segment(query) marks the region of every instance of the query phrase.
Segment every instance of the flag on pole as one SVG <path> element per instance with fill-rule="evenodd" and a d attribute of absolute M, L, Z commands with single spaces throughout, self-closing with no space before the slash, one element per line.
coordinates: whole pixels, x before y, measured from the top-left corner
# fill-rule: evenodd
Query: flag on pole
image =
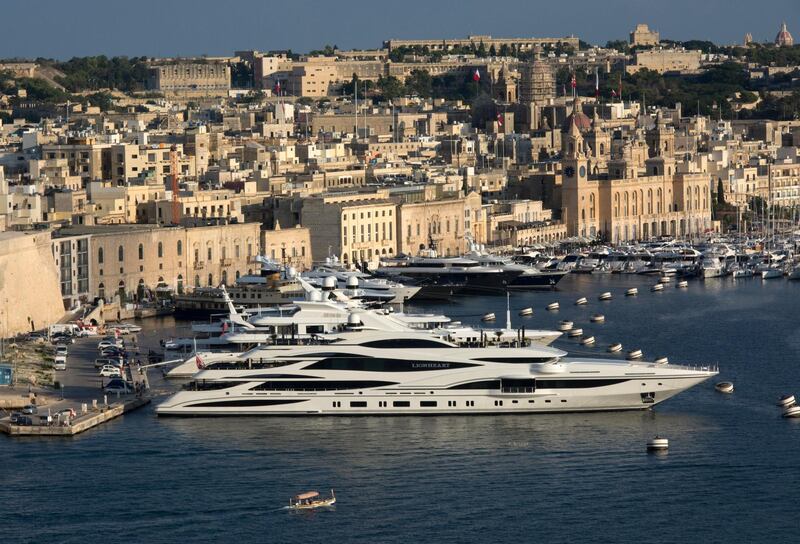
<path fill-rule="evenodd" d="M 503 114 L 501 113 L 497 113 L 496 118 L 498 125 L 498 126 L 502 127 L 503 125 Z"/>
<path fill-rule="evenodd" d="M 281 90 L 281 86 L 280 81 L 277 81 L 275 85 L 275 94 L 280 96 Z"/>
<path fill-rule="evenodd" d="M 228 329 L 229 325 L 227 321 L 224 321 L 222 325 L 222 333 L 226 333 Z"/>
<path fill-rule="evenodd" d="M 566 89 L 566 85 L 564 84 L 562 84 L 562 95 L 565 96 L 567 95 Z"/>
<path fill-rule="evenodd" d="M 622 101 L 622 83 L 621 72 L 619 76 L 618 91 L 618 95 L 621 101 Z"/>
<path fill-rule="evenodd" d="M 577 88 L 576 76 L 573 72 L 571 79 L 571 87 L 573 90 Z"/>
<path fill-rule="evenodd" d="M 617 97 L 617 93 L 615 89 L 611 89 L 611 94 L 612 98 L 616 98 Z"/>
<path fill-rule="evenodd" d="M 599 82 L 599 77 L 598 70 L 596 67 L 595 72 L 595 95 L 596 99 L 599 99 L 600 95 Z"/>
<path fill-rule="evenodd" d="M 196 365 L 199 370 L 201 370 L 203 369 L 205 365 L 199 354 L 196 354 L 196 358 L 195 356 L 196 361 Z"/>
<path fill-rule="evenodd" d="M 478 82 L 479 82 L 481 78 L 481 73 L 480 75 L 479 69 L 476 68 L 472 76 L 473 81 Z"/>

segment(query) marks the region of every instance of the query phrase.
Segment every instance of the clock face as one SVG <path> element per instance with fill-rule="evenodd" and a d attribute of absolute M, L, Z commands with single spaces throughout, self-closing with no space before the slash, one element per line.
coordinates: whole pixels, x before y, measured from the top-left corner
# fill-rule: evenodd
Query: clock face
<path fill-rule="evenodd" d="M 564 169 L 564 170 L 565 175 L 570 178 L 574 176 L 575 172 L 574 168 L 570 166 L 569 166 Z"/>
<path fill-rule="evenodd" d="M 580 177 L 585 177 L 586 175 L 586 168 L 585 166 L 581 166 L 579 170 Z"/>

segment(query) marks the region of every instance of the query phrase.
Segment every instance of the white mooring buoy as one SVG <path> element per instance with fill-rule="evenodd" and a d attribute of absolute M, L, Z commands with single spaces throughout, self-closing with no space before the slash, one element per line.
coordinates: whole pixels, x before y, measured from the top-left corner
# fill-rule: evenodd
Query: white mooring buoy
<path fill-rule="evenodd" d="M 636 287 L 627 289 L 625 295 L 628 296 L 634 296 L 638 295 L 638 288 L 634 288 Z"/>
<path fill-rule="evenodd" d="M 602 301 L 607 301 L 612 299 L 612 294 L 609 292 L 605 292 L 600 295 L 599 295 L 598 299 Z"/>
<path fill-rule="evenodd" d="M 669 361 L 668 357 L 660 357 L 654 360 L 655 365 L 656 364 L 659 365 L 667 364 L 670 362 Z"/>
<path fill-rule="evenodd" d="M 586 346 L 595 344 L 595 337 L 593 336 L 589 336 L 581 340 L 581 344 Z"/>
<path fill-rule="evenodd" d="M 716 391 L 727 394 L 734 393 L 734 387 L 733 383 L 729 382 L 718 382 L 715 386 Z"/>
<path fill-rule="evenodd" d="M 782 417 L 787 418 L 800 418 L 800 406 L 795 405 L 784 408 L 782 415 Z"/>
<path fill-rule="evenodd" d="M 669 442 L 667 438 L 657 436 L 647 441 L 647 450 L 650 452 L 663 452 L 669 449 Z"/>
<path fill-rule="evenodd" d="M 530 306 L 519 311 L 519 316 L 529 316 L 533 315 L 533 310 Z"/>
<path fill-rule="evenodd" d="M 588 301 L 586 297 L 582 297 L 578 299 L 577 299 L 575 303 L 577 305 L 585 305 L 589 302 Z"/>
<path fill-rule="evenodd" d="M 546 306 L 546 310 L 551 311 L 555 311 L 559 309 L 559 307 L 560 307 L 558 302 L 555 302 L 551 303 Z"/>
<path fill-rule="evenodd" d="M 496 318 L 495 314 L 493 313 L 487 313 L 482 317 L 482 321 L 494 321 Z"/>
<path fill-rule="evenodd" d="M 658 283 L 651 287 L 651 291 L 654 292 L 663 290 L 664 286 L 662 285 L 664 284 Z"/>
<path fill-rule="evenodd" d="M 558 327 L 559 331 L 568 331 L 572 329 L 574 325 L 572 321 L 570 321 L 564 320 L 559 323 Z"/>
<path fill-rule="evenodd" d="M 676 285 L 676 288 L 688 288 L 688 281 L 684 280 L 681 280 L 683 281 L 679 281 Z"/>
<path fill-rule="evenodd" d="M 584 331 L 580 328 L 576 328 L 569 331 L 568 331 L 567 335 L 570 337 L 577 337 L 582 336 L 583 332 Z"/>
<path fill-rule="evenodd" d="M 608 346 L 608 352 L 613 353 L 617 353 L 621 351 L 622 349 L 622 344 L 620 343 L 614 343 Z"/>
<path fill-rule="evenodd" d="M 628 352 L 627 357 L 628 360 L 633 360 L 640 359 L 643 355 L 642 350 L 640 349 L 636 349 Z"/>
<path fill-rule="evenodd" d="M 590 317 L 590 322 L 595 323 L 602 323 L 606 320 L 603 314 L 594 314 L 594 315 Z"/>
<path fill-rule="evenodd" d="M 777 405 L 784 408 L 796 405 L 796 400 L 794 395 L 783 395 L 779 400 Z"/>

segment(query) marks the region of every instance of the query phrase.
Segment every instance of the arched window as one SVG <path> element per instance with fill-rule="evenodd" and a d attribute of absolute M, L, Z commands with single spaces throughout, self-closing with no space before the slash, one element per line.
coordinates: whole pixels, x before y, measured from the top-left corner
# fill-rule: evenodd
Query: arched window
<path fill-rule="evenodd" d="M 223 270 L 221 276 L 221 282 L 222 284 L 227 286 L 227 271 L 225 270 Z"/>
<path fill-rule="evenodd" d="M 162 258 L 163 256 L 163 243 L 159 241 L 157 246 L 158 258 Z"/>
<path fill-rule="evenodd" d="M 194 282 L 195 287 L 200 287 L 200 279 L 199 275 L 195 275 Z"/>
<path fill-rule="evenodd" d="M 213 286 L 213 274 L 209 273 L 208 278 L 208 285 L 209 287 Z"/>
<path fill-rule="evenodd" d="M 143 260 L 144 259 L 144 255 L 143 244 L 139 244 L 138 249 L 138 256 L 139 260 Z"/>
<path fill-rule="evenodd" d="M 180 241 L 177 241 L 177 254 L 178 256 L 182 256 L 182 241 L 178 240 Z"/>
<path fill-rule="evenodd" d="M 182 275 L 180 273 L 177 278 L 177 290 L 178 294 L 182 294 L 184 290 L 183 279 Z"/>
<path fill-rule="evenodd" d="M 235 278 L 237 281 L 240 277 L 240 272 L 237 270 L 235 273 Z M 345 256 L 346 258 L 346 253 Z"/>
<path fill-rule="evenodd" d="M 99 264 L 103 264 L 104 262 L 104 251 L 102 247 L 98 249 L 98 262 Z"/>
<path fill-rule="evenodd" d="M 224 245 L 221 249 L 221 256 L 222 260 L 225 260 L 227 256 L 227 249 Z"/>
<path fill-rule="evenodd" d="M 98 297 L 104 299 L 105 299 L 105 288 L 104 283 L 100 283 L 98 286 Z"/>
<path fill-rule="evenodd" d="M 119 262 L 123 262 L 124 258 L 124 250 L 123 246 L 120 245 L 118 248 L 118 260 Z"/>

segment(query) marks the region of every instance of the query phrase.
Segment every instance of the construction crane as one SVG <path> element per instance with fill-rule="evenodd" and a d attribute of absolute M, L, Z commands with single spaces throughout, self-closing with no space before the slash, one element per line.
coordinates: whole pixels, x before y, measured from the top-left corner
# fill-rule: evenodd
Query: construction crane
<path fill-rule="evenodd" d="M 180 204 L 178 198 L 179 189 L 178 178 L 178 169 L 177 148 L 175 144 L 170 147 L 171 177 L 172 205 L 172 225 L 179 225 L 180 221 Z"/>

